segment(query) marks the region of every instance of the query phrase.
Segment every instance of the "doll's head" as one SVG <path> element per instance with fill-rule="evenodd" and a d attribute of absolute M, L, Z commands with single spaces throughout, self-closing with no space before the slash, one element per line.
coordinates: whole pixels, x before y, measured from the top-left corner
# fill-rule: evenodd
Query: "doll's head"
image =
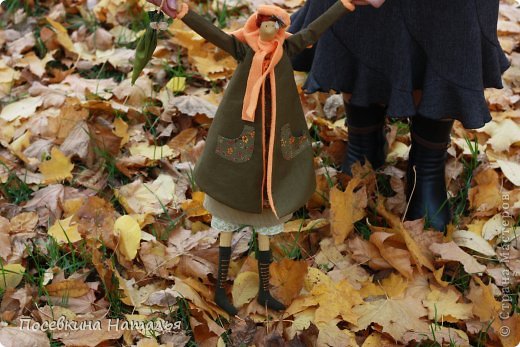
<path fill-rule="evenodd" d="M 286 27 L 286 25 L 282 19 L 274 15 L 258 14 L 256 20 L 256 24 L 259 29 L 260 35 L 261 40 L 266 41 L 272 41 L 276 37 L 279 30 Z"/>

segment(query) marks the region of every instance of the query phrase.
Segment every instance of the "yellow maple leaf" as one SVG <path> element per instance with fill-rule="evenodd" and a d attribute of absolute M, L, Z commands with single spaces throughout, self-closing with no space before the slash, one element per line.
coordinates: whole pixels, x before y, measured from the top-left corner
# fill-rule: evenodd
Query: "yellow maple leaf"
<path fill-rule="evenodd" d="M 72 222 L 73 214 L 67 218 L 62 220 L 57 220 L 52 227 L 48 230 L 48 234 L 52 236 L 59 243 L 73 243 L 81 240 L 82 238 L 78 231 L 78 224 L 71 225 L 71 220 Z"/>
<path fill-rule="evenodd" d="M 346 321 L 355 324 L 359 316 L 351 310 L 353 306 L 363 303 L 363 300 L 359 292 L 351 286 L 347 280 L 343 280 L 337 283 L 332 282 L 328 283 L 321 283 L 314 286 L 311 293 L 319 304 L 319 306 L 316 311 L 315 318 L 315 322 L 327 322 L 339 316 Z"/>
<path fill-rule="evenodd" d="M 74 164 L 72 164 L 70 158 L 66 156 L 57 148 L 53 147 L 51 151 L 51 159 L 41 163 L 39 166 L 39 169 L 43 175 L 43 183 L 49 184 L 50 183 L 55 183 L 67 179 L 72 178 L 72 171 L 74 167 Z"/>
<path fill-rule="evenodd" d="M 382 331 L 388 333 L 396 340 L 402 340 L 404 334 L 408 331 L 429 332 L 429 327 L 427 323 L 419 318 L 428 314 L 428 312 L 423 306 L 419 299 L 408 296 L 401 299 L 384 299 L 366 302 L 361 305 L 355 306 L 352 310 L 353 314 L 360 316 L 356 324 L 357 330 L 362 329 L 366 329 L 371 323 L 376 323 L 382 326 Z"/>
<path fill-rule="evenodd" d="M 423 300 L 423 304 L 428 310 L 428 318 L 433 320 L 436 316 L 437 321 L 446 321 L 454 323 L 458 322 L 460 320 L 465 320 L 473 317 L 472 310 L 474 304 L 458 303 L 460 296 L 455 290 L 449 288 L 441 292 L 439 289 L 433 289 L 427 296 L 426 300 Z"/>
<path fill-rule="evenodd" d="M 208 215 L 210 213 L 203 207 L 203 203 L 205 196 L 205 192 L 192 192 L 192 199 L 186 201 L 182 203 L 181 207 L 183 211 L 185 211 L 187 217 L 195 217 Z"/>
<path fill-rule="evenodd" d="M 119 236 L 119 243 L 118 248 L 122 255 L 129 260 L 133 260 L 136 256 L 137 252 L 140 247 L 141 234 L 141 230 L 139 224 L 135 219 L 128 215 L 125 215 L 120 217 L 115 221 L 114 226 L 114 233 Z"/>
<path fill-rule="evenodd" d="M 392 298 L 396 298 L 400 296 L 407 289 L 408 285 L 408 281 L 402 276 L 396 273 L 391 273 L 389 277 L 386 278 L 381 281 L 382 287 L 388 297 Z"/>
<path fill-rule="evenodd" d="M 362 219 L 365 215 L 365 209 L 367 205 L 367 198 L 366 187 L 364 186 L 356 192 L 354 194 L 354 189 L 358 187 L 363 181 L 359 177 L 354 177 L 348 184 L 346 190 L 343 192 L 336 187 L 330 190 L 331 216 L 331 232 L 337 245 L 343 242 L 354 228 L 354 223 Z"/>

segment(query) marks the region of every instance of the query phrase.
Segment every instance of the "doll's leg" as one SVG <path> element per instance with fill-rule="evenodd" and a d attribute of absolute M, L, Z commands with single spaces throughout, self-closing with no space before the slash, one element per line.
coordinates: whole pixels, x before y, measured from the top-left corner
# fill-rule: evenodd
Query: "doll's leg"
<path fill-rule="evenodd" d="M 452 218 L 448 201 L 445 179 L 445 165 L 447 157 L 447 149 L 452 141 L 450 135 L 454 120 L 432 120 L 416 114 L 411 120 L 411 129 L 412 143 L 409 155 L 407 174 L 407 196 L 409 204 L 405 219 L 412 220 L 425 217 L 426 223 L 438 230 L 443 231 Z"/>
<path fill-rule="evenodd" d="M 231 243 L 233 231 L 239 228 L 239 225 L 227 222 L 217 217 L 213 216 L 212 219 L 211 226 L 215 229 L 220 231 L 219 255 L 218 274 L 214 297 L 215 303 L 233 317 L 235 315 L 239 312 L 228 300 L 224 286 L 224 282 L 226 281 L 231 257 Z"/>
<path fill-rule="evenodd" d="M 363 107 L 354 105 L 346 102 L 345 107 L 347 114 L 346 122 L 345 123 L 348 129 L 348 146 L 343 161 L 341 169 L 343 173 L 351 174 L 351 166 L 357 161 L 364 165 L 365 157 L 371 164 L 374 169 L 377 169 L 383 165 L 386 158 L 387 146 L 385 132 L 385 121 L 386 107 L 374 104 L 369 107 Z"/>
<path fill-rule="evenodd" d="M 258 259 L 258 267 L 260 282 L 257 300 L 260 304 L 274 310 L 283 310 L 286 308 L 284 304 L 272 297 L 269 291 L 269 266 L 271 262 L 271 255 L 269 233 L 276 233 L 280 231 L 280 226 L 283 231 L 283 225 L 269 228 L 259 228 L 259 232 L 267 232 L 265 233 L 258 233 L 258 242 L 259 246 Z"/>

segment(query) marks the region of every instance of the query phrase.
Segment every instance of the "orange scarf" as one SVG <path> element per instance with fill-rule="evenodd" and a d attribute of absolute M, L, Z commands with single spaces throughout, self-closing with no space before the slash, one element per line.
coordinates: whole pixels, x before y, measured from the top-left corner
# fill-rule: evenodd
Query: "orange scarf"
<path fill-rule="evenodd" d="M 255 52 L 248 78 L 244 100 L 242 114 L 242 119 L 253 122 L 255 118 L 255 113 L 258 103 L 261 88 L 268 74 L 270 78 L 272 102 L 272 115 L 275 115 L 276 109 L 276 88 L 274 70 L 275 67 L 282 57 L 283 53 L 283 43 L 291 34 L 286 32 L 284 28 L 280 28 L 272 41 L 263 41 L 260 37 L 260 31 L 256 24 L 256 19 L 258 15 L 274 15 L 281 19 L 287 27 L 290 25 L 290 16 L 286 11 L 279 7 L 271 5 L 261 5 L 258 9 L 247 21 L 243 29 L 230 33 L 240 41 L 248 44 Z M 271 58 L 267 69 L 263 71 L 264 62 L 269 54 L 271 54 Z M 260 102 L 265 103 L 265 99 Z"/>

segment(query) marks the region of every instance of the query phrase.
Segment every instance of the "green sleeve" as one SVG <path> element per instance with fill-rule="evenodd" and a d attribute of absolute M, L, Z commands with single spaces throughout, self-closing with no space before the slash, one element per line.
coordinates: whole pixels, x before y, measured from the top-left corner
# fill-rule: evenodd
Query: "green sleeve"
<path fill-rule="evenodd" d="M 227 52 L 237 60 L 242 60 L 244 53 L 243 43 L 241 42 L 232 35 L 230 35 L 218 28 L 198 14 L 190 9 L 181 20 L 193 30 L 210 42 Z"/>
<path fill-rule="evenodd" d="M 325 31 L 344 15 L 350 12 L 343 4 L 340 0 L 339 0 L 319 17 L 309 24 L 308 27 L 287 38 L 287 53 L 289 56 L 293 56 L 299 53 L 309 46 L 314 44 Z"/>

